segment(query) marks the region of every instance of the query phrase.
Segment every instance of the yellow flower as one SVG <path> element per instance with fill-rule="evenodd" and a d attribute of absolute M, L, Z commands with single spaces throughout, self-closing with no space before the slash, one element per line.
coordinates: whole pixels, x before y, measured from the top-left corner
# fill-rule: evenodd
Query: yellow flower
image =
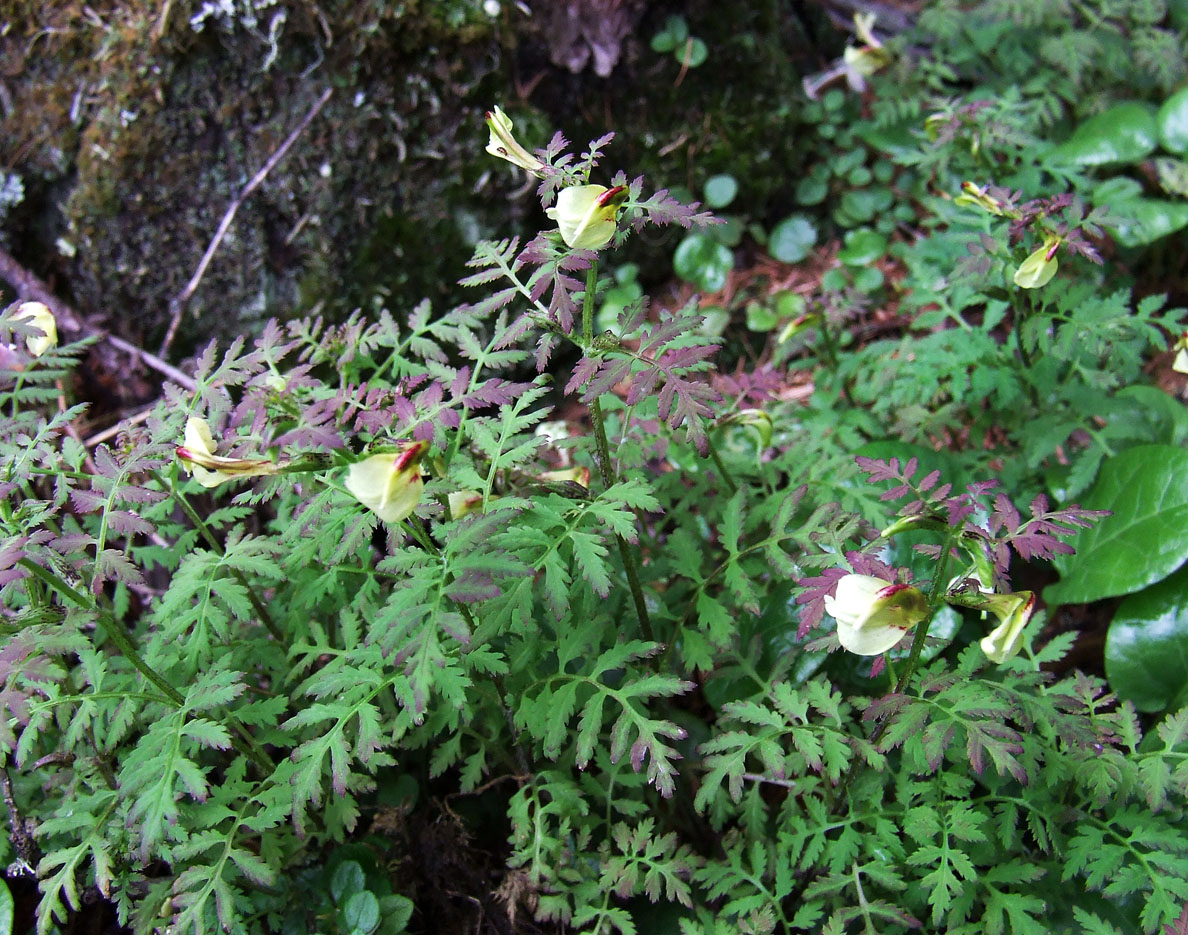
<path fill-rule="evenodd" d="M 423 488 L 418 462 L 428 448 L 428 442 L 413 442 L 403 445 L 399 451 L 374 454 L 350 466 L 345 484 L 348 491 L 386 522 L 398 522 L 409 516 L 419 503 Z"/>
<path fill-rule="evenodd" d="M 547 209 L 546 214 L 557 222 L 562 237 L 565 243 L 572 248 L 596 250 L 606 245 L 616 233 L 616 218 L 626 186 L 617 186 L 610 189 L 600 185 L 581 185 L 564 189 L 559 193 L 556 205 Z"/>
<path fill-rule="evenodd" d="M 1039 288 L 1047 284 L 1055 275 L 1058 265 L 1055 255 L 1061 243 L 1060 238 L 1053 235 L 1048 235 L 1042 246 L 1027 257 L 1016 271 L 1013 278 L 1016 285 L 1026 289 Z"/>
<path fill-rule="evenodd" d="M 42 302 L 30 301 L 20 304 L 13 316 L 13 321 L 19 321 L 26 325 L 31 325 L 43 333 L 39 336 L 26 336 L 26 346 L 32 357 L 39 357 L 57 344 L 56 321 L 50 309 Z"/>
<path fill-rule="evenodd" d="M 1175 356 L 1172 365 L 1173 370 L 1180 373 L 1188 374 L 1188 332 L 1184 332 L 1171 349 L 1175 352 Z"/>
<path fill-rule="evenodd" d="M 490 139 L 485 151 L 492 155 L 504 159 L 529 172 L 540 175 L 545 167 L 544 163 L 526 150 L 512 135 L 513 123 L 497 105 L 494 110 L 487 113 L 486 122 L 490 132 Z"/>
<path fill-rule="evenodd" d="M 990 595 L 980 606 L 995 615 L 1000 621 L 1000 625 L 979 642 L 985 655 L 994 662 L 1000 664 L 1017 654 L 1022 644 L 1023 630 L 1031 618 L 1035 607 L 1035 595 L 1030 590 L 1015 593 Z"/>
<path fill-rule="evenodd" d="M 214 454 L 216 447 L 208 422 L 200 418 L 190 417 L 186 424 L 183 445 L 176 448 L 177 456 L 187 470 L 191 472 L 202 486 L 211 488 L 228 480 L 277 474 L 279 465 L 267 459 L 244 459 L 221 457 Z"/>
<path fill-rule="evenodd" d="M 834 596 L 825 596 L 825 610 L 836 619 L 839 642 L 846 650 L 861 655 L 878 655 L 894 647 L 906 633 L 929 615 L 929 606 L 925 595 L 916 588 L 902 584 L 895 584 L 867 575 L 849 574 L 839 581 Z"/>
<path fill-rule="evenodd" d="M 890 63 L 892 57 L 873 33 L 873 26 L 876 19 L 876 15 L 855 13 L 853 18 L 855 33 L 858 39 L 864 44 L 860 47 L 847 46 L 843 53 L 843 62 L 864 78 L 872 75 Z"/>

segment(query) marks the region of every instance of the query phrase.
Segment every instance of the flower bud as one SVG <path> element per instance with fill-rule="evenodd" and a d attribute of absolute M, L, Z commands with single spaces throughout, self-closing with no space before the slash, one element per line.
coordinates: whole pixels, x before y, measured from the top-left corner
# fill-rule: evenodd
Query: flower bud
<path fill-rule="evenodd" d="M 399 522 L 411 514 L 419 502 L 423 488 L 418 462 L 429 446 L 427 442 L 406 443 L 399 451 L 374 454 L 350 466 L 345 484 L 348 491 L 386 522 Z"/>
<path fill-rule="evenodd" d="M 40 302 L 30 301 L 19 304 L 11 320 L 30 325 L 42 332 L 40 336 L 29 336 L 25 339 L 28 352 L 34 357 L 40 357 L 57 344 L 56 321 L 49 307 Z"/>
<path fill-rule="evenodd" d="M 541 175 L 545 166 L 542 161 L 527 151 L 512 135 L 513 123 L 497 105 L 493 111 L 487 113 L 486 122 L 490 132 L 490 139 L 485 151 L 492 155 L 504 159 L 533 174 Z"/>
<path fill-rule="evenodd" d="M 473 490 L 460 490 L 448 494 L 447 501 L 451 518 L 457 520 L 471 513 L 481 509 L 483 502 L 483 496 L 480 492 Z"/>
<path fill-rule="evenodd" d="M 187 421 L 182 446 L 177 447 L 176 454 L 186 468 L 203 487 L 211 488 L 231 479 L 277 474 L 279 466 L 269 459 L 245 459 L 221 457 L 214 454 L 216 447 L 208 422 L 200 418 L 190 417 Z"/>
<path fill-rule="evenodd" d="M 994 614 L 1000 621 L 1000 625 L 980 641 L 980 645 L 986 656 L 994 662 L 1000 664 L 1017 654 L 1021 647 L 1024 628 L 1030 620 L 1035 608 L 1035 597 L 1033 592 L 1024 591 L 1015 593 L 990 595 L 983 608 Z"/>
<path fill-rule="evenodd" d="M 589 489 L 591 473 L 588 467 L 575 467 L 571 468 L 544 472 L 538 476 L 541 481 L 555 483 L 574 483 L 584 488 Z"/>
<path fill-rule="evenodd" d="M 582 185 L 565 188 L 559 193 L 556 205 L 547 209 L 546 214 L 557 222 L 563 241 L 572 248 L 596 250 L 606 245 L 616 233 L 616 219 L 626 186 L 617 186 L 610 189 L 600 185 Z"/>
<path fill-rule="evenodd" d="M 1007 217 L 1011 216 L 1000 201 L 989 194 L 987 190 L 970 181 L 964 181 L 962 185 L 962 194 L 954 198 L 954 204 L 975 206 L 993 215 L 1001 217 Z"/>
<path fill-rule="evenodd" d="M 774 429 L 773 422 L 769 414 L 762 409 L 754 408 L 747 408 L 731 414 L 721 419 L 720 424 L 724 426 L 737 424 L 752 428 L 757 432 L 761 450 L 770 447 Z"/>
<path fill-rule="evenodd" d="M 1016 285 L 1026 289 L 1039 288 L 1047 284 L 1055 275 L 1058 265 L 1055 255 L 1061 243 L 1060 237 L 1049 235 L 1042 246 L 1027 257 L 1015 272 L 1013 279 Z"/>
<path fill-rule="evenodd" d="M 908 585 L 891 583 L 868 575 L 849 574 L 839 580 L 834 596 L 825 596 L 825 610 L 836 619 L 839 642 L 846 650 L 861 655 L 878 655 L 894 647 L 910 629 L 928 617 L 930 610 L 927 599 L 921 591 Z"/>

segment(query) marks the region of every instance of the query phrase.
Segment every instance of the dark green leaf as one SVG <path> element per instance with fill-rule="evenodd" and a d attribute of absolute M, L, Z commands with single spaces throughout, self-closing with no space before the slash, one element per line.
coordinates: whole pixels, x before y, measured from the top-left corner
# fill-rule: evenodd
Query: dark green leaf
<path fill-rule="evenodd" d="M 1077 550 L 1074 555 L 1061 557 L 1056 563 L 1063 579 L 1045 589 L 1044 598 L 1050 604 L 1081 603 L 1135 592 L 1166 577 L 1188 559 L 1188 451 L 1169 446 L 1149 445 L 1127 449 L 1104 463 L 1098 480 L 1083 505 L 1090 508 L 1109 510 L 1113 513 L 1068 541 Z"/>
<path fill-rule="evenodd" d="M 349 897 L 344 907 L 343 914 L 347 929 L 353 935 L 357 933 L 368 935 L 378 927 L 380 920 L 380 908 L 378 898 L 368 890 L 362 890 Z"/>
<path fill-rule="evenodd" d="M 1157 147 L 1159 132 L 1152 108 L 1143 103 L 1133 101 L 1119 104 L 1081 124 L 1069 140 L 1049 152 L 1044 160 L 1053 165 L 1098 166 L 1107 164 L 1136 162 L 1149 154 Z"/>
<path fill-rule="evenodd" d="M 678 247 L 673 258 L 674 268 L 678 276 L 696 285 L 705 292 L 717 292 L 726 285 L 727 276 L 733 267 L 733 256 L 730 250 L 707 235 L 696 233 L 687 236 Z"/>
<path fill-rule="evenodd" d="M 1124 600 L 1118 608 L 1108 630 L 1105 654 L 1106 671 L 1112 688 L 1120 697 L 1132 701 L 1140 711 L 1163 711 L 1174 703 L 1188 685 L 1188 571 L 1181 571 Z"/>
<path fill-rule="evenodd" d="M 1173 94 L 1160 108 L 1157 115 L 1158 130 L 1160 142 L 1165 149 L 1176 154 L 1182 154 L 1188 151 L 1188 86 Z"/>

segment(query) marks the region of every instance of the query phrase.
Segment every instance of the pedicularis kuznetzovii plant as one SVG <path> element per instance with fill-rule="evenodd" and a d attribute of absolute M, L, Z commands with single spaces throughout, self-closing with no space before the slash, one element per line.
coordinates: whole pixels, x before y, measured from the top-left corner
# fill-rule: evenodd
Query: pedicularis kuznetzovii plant
<path fill-rule="evenodd" d="M 715 376 L 697 314 L 628 306 L 615 333 L 593 333 L 599 251 L 619 249 L 644 224 L 706 225 L 711 219 L 622 175 L 592 182 L 607 136 L 575 160 L 560 137 L 534 153 L 516 141 L 510 119 L 494 111 L 490 152 L 541 178 L 539 193 L 557 227 L 527 242 L 480 243 L 466 284 L 490 287 L 477 302 L 435 316 L 425 304 L 403 317 L 269 325 L 254 343 L 200 356 L 192 394 L 171 385 L 151 416 L 91 451 L 67 430 L 82 408 L 58 406 L 82 344 L 55 349 L 29 310 L 9 310 L 2 426 L 0 728 L 11 872 L 37 875 L 39 931 L 50 931 L 93 889 L 113 900 L 122 921 L 138 932 L 437 931 L 430 871 L 410 860 L 416 827 L 506 838 L 499 906 L 580 932 L 949 932 L 1156 931 L 1188 896 L 1188 863 L 1180 827 L 1188 784 L 1188 711 L 1142 738 L 1137 716 L 1090 676 L 1046 674 L 1072 643 L 1060 636 L 1034 651 L 1035 599 L 1009 586 L 1010 557 L 1044 560 L 1090 515 L 1034 502 L 1026 519 L 988 482 L 955 493 L 910 462 L 861 462 L 863 472 L 910 502 L 880 537 L 850 511 L 879 505 L 847 454 L 848 433 L 830 431 L 775 397 L 771 372 Z M 883 558 L 902 537 L 915 538 L 928 565 L 895 570 Z M 576 398 L 584 415 L 550 422 L 548 399 Z M 526 380 L 531 363 L 569 374 L 560 393 L 545 375 Z M 482 803 L 463 828 L 458 797 Z M 876 660 L 861 666 L 839 644 Z"/>

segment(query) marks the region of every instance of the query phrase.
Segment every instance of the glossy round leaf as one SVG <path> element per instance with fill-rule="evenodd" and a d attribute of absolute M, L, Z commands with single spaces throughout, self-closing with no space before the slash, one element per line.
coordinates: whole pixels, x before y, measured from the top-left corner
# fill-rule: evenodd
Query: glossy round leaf
<path fill-rule="evenodd" d="M 1148 105 L 1137 102 L 1125 102 L 1091 118 L 1080 125 L 1069 140 L 1049 152 L 1044 160 L 1053 165 L 1093 166 L 1115 163 L 1126 163 L 1138 161 L 1152 152 L 1158 144 L 1159 133 L 1154 113 Z"/>
<path fill-rule="evenodd" d="M 794 263 L 804 259 L 817 239 L 817 229 L 807 218 L 800 215 L 793 215 L 780 222 L 772 229 L 767 245 L 769 254 L 774 258 L 784 263 Z"/>
<path fill-rule="evenodd" d="M 1103 181 L 1093 189 L 1093 203 L 1108 206 L 1142 197 L 1143 188 L 1141 183 L 1129 176 L 1121 175 Z"/>
<path fill-rule="evenodd" d="M 728 206 L 734 199 L 738 190 L 738 184 L 735 178 L 728 174 L 721 174 L 710 177 L 704 185 L 705 203 L 711 208 L 718 209 Z"/>
<path fill-rule="evenodd" d="M 733 258 L 731 250 L 705 234 L 695 233 L 687 236 L 676 249 L 673 260 L 674 268 L 678 276 L 696 285 L 705 292 L 717 292 L 726 285 L 727 277 L 733 266 Z"/>
<path fill-rule="evenodd" d="M 884 235 L 868 228 L 860 228 L 847 233 L 845 237 L 845 246 L 838 252 L 838 257 L 843 263 L 853 266 L 861 266 L 871 263 L 880 258 L 887 252 L 888 240 Z"/>
<path fill-rule="evenodd" d="M 1135 247 L 1152 243 L 1188 226 L 1188 202 L 1157 199 L 1140 198 L 1109 205 L 1111 218 L 1109 226 L 1118 242 L 1127 247 Z"/>
<path fill-rule="evenodd" d="M 1160 108 L 1157 115 L 1159 138 L 1164 149 L 1177 154 L 1188 152 L 1188 86 L 1173 94 Z"/>
<path fill-rule="evenodd" d="M 1104 462 L 1098 480 L 1082 504 L 1088 508 L 1108 510 L 1113 512 L 1068 541 L 1076 551 L 1073 555 L 1059 556 L 1055 563 L 1062 579 L 1044 590 L 1044 600 L 1050 604 L 1082 603 L 1133 593 L 1167 577 L 1188 559 L 1188 451 L 1173 446 L 1147 445 L 1130 448 Z"/>
<path fill-rule="evenodd" d="M 1156 712 L 1178 703 L 1188 684 L 1188 570 L 1181 571 L 1126 599 L 1119 605 L 1107 634 L 1105 653 L 1105 668 L 1111 687 L 1121 698 L 1132 701 L 1140 711 Z"/>
<path fill-rule="evenodd" d="M 334 900 L 340 904 L 352 895 L 364 890 L 366 886 L 366 879 L 364 870 L 358 862 L 353 860 L 348 860 L 340 863 L 333 873 L 330 883 L 330 891 Z"/>
<path fill-rule="evenodd" d="M 343 910 L 343 915 L 347 930 L 353 935 L 369 935 L 378 927 L 380 920 L 380 908 L 379 901 L 375 895 L 369 891 L 364 890 L 355 893 L 347 900 Z"/>

